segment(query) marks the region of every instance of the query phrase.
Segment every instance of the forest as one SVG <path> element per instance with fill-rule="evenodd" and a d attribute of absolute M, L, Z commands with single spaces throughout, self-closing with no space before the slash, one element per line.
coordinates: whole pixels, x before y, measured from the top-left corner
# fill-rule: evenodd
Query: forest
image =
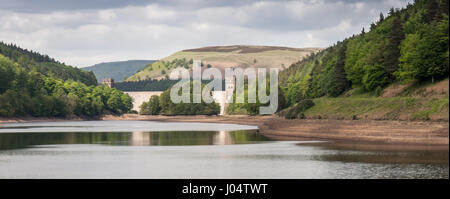
<path fill-rule="evenodd" d="M 416 0 L 413 4 L 409 4 L 406 8 L 398 9 L 392 8 L 386 16 L 381 13 L 378 21 L 372 23 L 369 32 L 363 29 L 360 34 L 354 35 L 300 61 L 280 73 L 280 85 L 285 92 L 286 100 L 290 107 L 303 100 L 324 97 L 337 97 L 352 89 L 358 89 L 362 92 L 372 93 L 376 96 L 380 95 L 382 90 L 392 83 L 404 83 L 413 82 L 417 84 L 428 81 L 434 82 L 449 77 L 449 19 L 448 15 L 449 9 L 448 0 Z"/>
<path fill-rule="evenodd" d="M 53 77 L 58 79 L 67 80 L 79 81 L 89 86 L 98 84 L 96 78 L 93 72 L 85 71 L 79 69 L 65 64 L 57 61 L 47 55 L 43 55 L 37 52 L 30 50 L 24 49 L 19 47 L 14 44 L 7 44 L 3 42 L 0 42 L 0 53 L 11 60 L 19 65 L 19 67 L 26 69 L 28 71 L 34 71 L 50 77 Z"/>
<path fill-rule="evenodd" d="M 16 47 L 6 47 L 2 44 L 2 53 L 7 54 L 10 58 L 0 54 L 0 117 L 34 116 L 35 117 L 65 117 L 73 115 L 91 117 L 100 115 L 104 113 L 112 113 L 119 114 L 129 112 L 132 106 L 132 99 L 127 95 L 116 89 L 112 89 L 105 86 L 96 86 L 96 80 L 92 73 L 79 70 L 62 64 L 47 56 L 43 56 L 37 53 L 29 51 Z M 20 60 L 26 60 L 29 62 L 24 62 Z"/>
<path fill-rule="evenodd" d="M 280 72 L 279 79 L 279 115 L 284 116 L 289 119 L 301 119 L 307 117 L 303 114 L 309 109 L 314 107 L 309 113 L 309 117 L 314 118 L 356 119 L 360 117 L 383 119 L 398 119 L 399 117 L 412 119 L 449 118 L 442 113 L 448 114 L 448 94 L 436 93 L 431 97 L 427 98 L 424 92 L 426 85 L 430 86 L 437 82 L 442 82 L 449 77 L 449 34 L 448 29 L 449 21 L 448 17 L 449 7 L 448 0 L 417 0 L 412 4 L 408 4 L 405 8 L 399 9 L 391 8 L 386 16 L 382 13 L 377 21 L 373 23 L 367 32 L 363 27 L 361 32 L 316 53 L 311 54 L 298 62 L 293 64 L 287 69 Z M 258 114 L 257 107 L 251 104 L 234 104 L 228 105 L 227 114 Z M 381 98 L 382 93 L 391 85 L 410 85 L 401 96 L 394 98 Z M 412 97 L 414 88 L 420 90 L 415 94 L 423 98 Z"/>

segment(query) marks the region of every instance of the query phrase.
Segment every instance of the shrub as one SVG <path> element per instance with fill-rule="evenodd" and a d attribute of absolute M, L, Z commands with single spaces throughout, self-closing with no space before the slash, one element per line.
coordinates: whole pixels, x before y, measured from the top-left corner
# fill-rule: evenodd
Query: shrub
<path fill-rule="evenodd" d="M 383 90 L 381 86 L 378 86 L 374 92 L 376 97 L 377 96 L 378 97 L 382 95 L 382 92 Z"/>
<path fill-rule="evenodd" d="M 304 112 L 308 109 L 314 106 L 314 102 L 312 100 L 306 99 L 308 100 L 303 100 L 301 101 L 293 107 L 289 109 L 285 117 L 287 119 L 294 119 L 298 118 L 303 119 L 305 118 Z"/>
<path fill-rule="evenodd" d="M 152 96 L 148 102 L 144 102 L 140 107 L 140 114 L 143 115 L 158 115 L 160 112 L 161 108 L 159 102 L 159 97 L 155 95 L 153 96 Z"/>

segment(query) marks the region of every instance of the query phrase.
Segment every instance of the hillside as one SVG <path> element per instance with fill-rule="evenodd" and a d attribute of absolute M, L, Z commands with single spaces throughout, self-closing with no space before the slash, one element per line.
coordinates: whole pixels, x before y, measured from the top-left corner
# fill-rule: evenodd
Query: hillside
<path fill-rule="evenodd" d="M 360 34 L 354 35 L 323 50 L 306 57 L 280 73 L 280 84 L 289 108 L 279 113 L 288 118 L 371 119 L 408 120 L 441 120 L 448 121 L 449 105 L 448 81 L 449 73 L 449 17 L 449 5 L 447 0 L 418 0 L 404 8 L 400 9 L 392 8 L 386 16 L 381 13 L 378 21 L 372 23 L 369 32 L 363 29 Z M 230 114 L 246 112 L 244 110 L 231 110 Z"/>
<path fill-rule="evenodd" d="M 118 114 L 130 112 L 132 105 L 132 101 L 131 97 L 116 89 L 105 86 L 95 86 L 97 82 L 93 73 L 74 68 L 58 62 L 48 56 L 23 49 L 14 45 L 6 45 L 1 42 L 0 49 L 0 117 L 25 117 L 29 116 L 38 117 L 71 117 L 75 115 L 81 117 L 95 117 L 105 113 L 114 113 Z"/>
<path fill-rule="evenodd" d="M 18 66 L 28 71 L 35 71 L 42 74 L 48 76 L 52 76 L 64 80 L 70 80 L 79 81 L 87 85 L 96 85 L 97 81 L 94 73 L 90 72 L 84 71 L 75 67 L 69 66 L 55 60 L 47 55 L 43 55 L 34 51 L 21 48 L 15 45 L 11 44 L 6 44 L 0 41 L 0 54 L 3 55 L 18 64 Z"/>
<path fill-rule="evenodd" d="M 276 67 L 281 69 L 285 69 L 293 63 L 314 52 L 317 52 L 321 49 L 315 48 L 295 48 L 266 46 L 250 46 L 237 45 L 233 46 L 216 46 L 193 49 L 189 49 L 174 53 L 168 57 L 164 58 L 159 61 L 147 66 L 136 74 L 127 79 L 127 81 L 138 81 L 153 78 L 160 79 L 165 77 L 173 69 L 178 66 L 188 68 L 192 68 L 192 60 L 202 60 L 202 65 L 205 67 L 213 67 L 222 70 L 229 67 Z"/>
<path fill-rule="evenodd" d="M 156 62 L 153 60 L 127 60 L 129 61 L 108 62 L 104 63 L 96 64 L 92 66 L 81 68 L 83 70 L 88 71 L 92 71 L 95 75 L 99 83 L 102 79 L 107 78 L 112 78 L 116 81 L 122 81 L 129 77 L 137 72 L 145 66 L 154 62 Z"/>
<path fill-rule="evenodd" d="M 449 51 L 448 44 L 449 40 L 448 23 L 448 1 L 431 0 L 427 1 L 419 0 L 414 4 L 409 4 L 407 8 L 399 9 L 392 8 L 387 17 L 380 15 L 380 19 L 372 24 L 369 33 L 364 30 L 359 34 L 352 36 L 318 53 L 308 57 L 293 65 L 287 70 L 281 72 L 280 76 L 281 86 L 285 88 L 288 101 L 292 105 L 304 99 L 317 98 L 325 96 L 330 97 L 336 97 L 351 89 L 358 88 L 365 92 L 374 92 L 379 94 L 392 83 L 398 82 L 402 83 L 431 81 L 448 77 L 449 73 Z"/>
<path fill-rule="evenodd" d="M 312 119 L 336 119 L 357 120 L 361 119 L 380 120 L 395 120 L 412 121 L 416 120 L 449 121 L 449 81 L 448 78 L 435 83 L 427 82 L 426 83 L 405 85 L 393 84 L 385 89 L 380 97 L 369 93 L 362 93 L 357 89 L 353 89 L 340 96 L 335 98 L 325 97 L 313 99 L 314 106 L 305 111 L 301 117 Z M 279 114 L 284 116 L 288 113 L 286 111 Z"/>

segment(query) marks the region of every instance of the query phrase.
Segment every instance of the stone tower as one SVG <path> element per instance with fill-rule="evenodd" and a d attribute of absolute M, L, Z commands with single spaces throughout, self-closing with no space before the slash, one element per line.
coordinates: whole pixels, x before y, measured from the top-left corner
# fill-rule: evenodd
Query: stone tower
<path fill-rule="evenodd" d="M 114 88 L 114 79 L 110 78 L 106 78 L 102 79 L 102 83 L 101 81 L 102 84 L 107 86 L 111 88 Z"/>
<path fill-rule="evenodd" d="M 225 84 L 226 102 L 227 104 L 231 102 L 232 100 L 235 88 L 235 76 L 230 77 L 232 78 L 226 78 L 225 80 Z"/>

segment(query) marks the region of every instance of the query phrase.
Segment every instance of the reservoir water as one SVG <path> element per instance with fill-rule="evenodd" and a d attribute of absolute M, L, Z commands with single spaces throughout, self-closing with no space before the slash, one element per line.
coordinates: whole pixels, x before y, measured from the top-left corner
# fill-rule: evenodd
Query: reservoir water
<path fill-rule="evenodd" d="M 206 178 L 302 178 L 449 178 L 449 149 L 437 149 L 433 147 L 405 146 L 315 141 L 280 141 L 272 140 L 257 133 L 257 128 L 253 126 L 203 123 L 175 123 L 140 121 L 75 121 L 71 122 L 43 122 L 5 123 L 0 125 L 0 178 L 187 178 L 191 179 Z"/>

